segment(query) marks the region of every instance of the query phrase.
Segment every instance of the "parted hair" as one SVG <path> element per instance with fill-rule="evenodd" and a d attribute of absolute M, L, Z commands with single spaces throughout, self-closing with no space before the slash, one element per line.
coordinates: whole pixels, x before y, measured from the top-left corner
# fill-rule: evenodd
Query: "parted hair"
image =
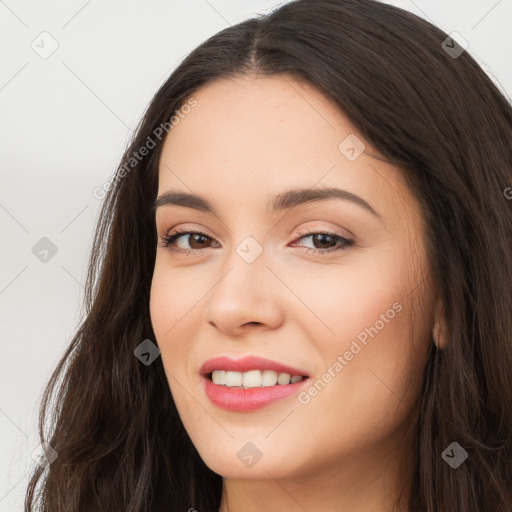
<path fill-rule="evenodd" d="M 218 79 L 245 75 L 288 76 L 309 83 L 335 102 L 362 136 L 388 161 L 400 166 L 412 195 L 418 199 L 425 221 L 428 259 L 434 281 L 444 304 L 448 342 L 442 350 L 432 343 L 423 377 L 423 387 L 410 429 L 414 439 L 414 474 L 409 507 L 411 512 L 512 512 L 512 188 L 512 104 L 466 50 L 456 57 L 444 43 L 447 33 L 405 10 L 372 0 L 297 0 L 222 30 L 195 48 L 176 68 L 153 97 L 122 158 L 102 204 L 89 261 L 83 318 L 44 390 L 40 413 L 39 437 L 59 454 L 53 463 L 33 468 L 25 498 L 25 512 L 135 512 L 182 511 L 217 512 L 224 480 L 205 465 L 184 428 L 173 401 L 160 358 L 147 367 L 134 356 L 134 349 L 146 338 L 155 339 L 149 313 L 149 295 L 157 245 L 154 206 L 158 188 L 158 166 L 164 138 L 133 166 L 128 159 L 201 88 Z M 458 442 L 469 457 L 455 470 L 441 456 L 452 442 Z"/>

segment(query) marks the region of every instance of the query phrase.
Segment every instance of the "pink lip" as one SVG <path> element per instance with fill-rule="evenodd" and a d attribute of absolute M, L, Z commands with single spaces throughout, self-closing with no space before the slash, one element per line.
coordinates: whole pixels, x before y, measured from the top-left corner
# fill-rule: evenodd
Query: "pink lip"
<path fill-rule="evenodd" d="M 222 370 L 244 372 L 252 370 L 272 370 L 278 373 L 285 373 L 307 377 L 306 372 L 274 361 L 258 357 L 248 356 L 236 361 L 226 357 L 216 357 L 205 362 L 200 369 L 206 394 L 213 404 L 230 411 L 247 412 L 262 408 L 276 401 L 290 396 L 297 393 L 309 382 L 310 378 L 304 378 L 300 381 L 292 384 L 243 389 L 236 387 L 228 387 L 215 384 L 206 376 L 214 370 Z"/>
<path fill-rule="evenodd" d="M 243 372 L 254 370 L 272 370 L 278 373 L 287 373 L 293 376 L 307 376 L 307 373 L 302 370 L 274 361 L 264 358 L 252 356 L 247 356 L 237 360 L 234 360 L 224 356 L 220 356 L 207 360 L 201 367 L 199 371 L 202 375 L 206 375 L 214 370 L 221 370 Z"/>
<path fill-rule="evenodd" d="M 297 393 L 307 384 L 309 385 L 310 378 L 306 378 L 301 381 L 292 384 L 284 385 L 278 385 L 265 387 L 244 389 L 235 387 L 230 388 L 225 386 L 215 384 L 207 378 L 203 377 L 203 382 L 206 394 L 213 404 L 230 411 L 247 412 L 256 410 L 264 407 L 276 401 Z"/>

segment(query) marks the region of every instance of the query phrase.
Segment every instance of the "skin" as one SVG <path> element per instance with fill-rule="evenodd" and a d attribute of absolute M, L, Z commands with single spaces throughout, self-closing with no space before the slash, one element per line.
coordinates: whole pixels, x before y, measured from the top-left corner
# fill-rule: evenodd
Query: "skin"
<path fill-rule="evenodd" d="M 198 240 L 183 234 L 173 247 L 194 251 L 188 255 L 172 253 L 168 247 L 158 246 L 150 299 L 151 318 L 171 392 L 184 425 L 206 466 L 225 478 L 220 512 L 286 511 L 388 512 L 411 472 L 413 448 L 403 441 L 413 408 L 419 396 L 432 332 L 440 333 L 441 309 L 430 279 L 423 230 L 423 218 L 417 202 L 407 188 L 400 169 L 370 155 L 378 155 L 335 104 L 310 85 L 300 83 L 288 76 L 264 77 L 249 76 L 218 80 L 193 94 L 199 104 L 174 127 L 166 138 L 160 163 L 158 195 L 170 189 L 202 195 L 214 205 L 217 215 L 175 205 L 158 207 L 155 220 L 160 238 L 177 227 L 202 231 L 207 237 Z M 236 359 L 246 355 L 263 356 L 307 371 L 314 383 L 331 368 L 331 381 L 305 404 L 295 395 L 253 412 L 231 412 L 213 405 L 205 394 L 198 370 L 205 360 L 221 355 Z M 366 200 L 381 218 L 352 202 L 337 198 L 307 203 L 275 214 L 264 208 L 267 200 L 293 187 L 338 186 Z M 348 362 L 344 356 L 354 340 L 398 302 L 401 308 Z M 337 146 L 352 132 L 366 145 L 366 151 L 351 162 Z M 235 250 L 247 236 L 252 236 L 264 250 L 254 262 L 248 264 Z M 263 454 L 257 463 L 247 468 L 236 454 L 249 441 Z M 296 233 L 305 227 L 314 232 L 339 234 L 353 240 L 354 244 L 329 253 L 325 250 L 341 247 L 337 240 Z M 332 369 L 339 355 L 347 364 L 338 373 Z M 306 252 L 307 248 L 325 252 L 319 255 Z"/>

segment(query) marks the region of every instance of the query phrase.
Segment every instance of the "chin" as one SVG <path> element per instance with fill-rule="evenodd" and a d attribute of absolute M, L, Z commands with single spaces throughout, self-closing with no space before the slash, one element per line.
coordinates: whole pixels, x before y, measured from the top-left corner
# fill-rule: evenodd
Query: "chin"
<path fill-rule="evenodd" d="M 254 445 L 249 442 L 239 443 L 235 442 L 231 442 L 227 445 L 218 445 L 219 451 L 205 453 L 204 451 L 198 450 L 203 462 L 214 472 L 224 477 L 239 479 L 256 479 L 282 478 L 290 476 L 296 472 L 297 468 L 292 464 L 283 465 L 283 459 L 290 461 L 289 456 L 283 453 L 276 453 L 275 449 L 259 450 Z M 266 454 L 265 451 L 272 453 L 272 455 Z M 292 449 L 289 453 L 293 453 Z"/>

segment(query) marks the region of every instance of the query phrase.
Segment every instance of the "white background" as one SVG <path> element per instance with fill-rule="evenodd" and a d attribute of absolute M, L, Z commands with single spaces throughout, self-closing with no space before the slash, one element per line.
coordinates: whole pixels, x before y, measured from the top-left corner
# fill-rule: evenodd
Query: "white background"
<path fill-rule="evenodd" d="M 266 13 L 282 2 L 257 0 L 120 1 L 75 0 L 66 2 L 0 1 L 0 222 L 2 241 L 0 269 L 0 512 L 22 512 L 22 503 L 32 460 L 30 454 L 38 446 L 37 415 L 42 390 L 52 370 L 71 338 L 79 320 L 87 259 L 100 203 L 92 194 L 93 189 L 108 180 L 120 158 L 129 136 L 154 92 L 183 58 L 207 37 L 256 13 Z M 512 0 L 398 0 L 389 2 L 427 19 L 447 32 L 457 31 L 469 42 L 468 50 L 512 98 Z M 59 251 L 45 264 L 32 254 L 32 246 L 43 237 L 49 237 Z M 42 58 L 31 48 L 32 44 L 49 49 L 52 40 L 39 35 L 46 30 L 58 44 L 57 50 L 47 59 Z"/>

